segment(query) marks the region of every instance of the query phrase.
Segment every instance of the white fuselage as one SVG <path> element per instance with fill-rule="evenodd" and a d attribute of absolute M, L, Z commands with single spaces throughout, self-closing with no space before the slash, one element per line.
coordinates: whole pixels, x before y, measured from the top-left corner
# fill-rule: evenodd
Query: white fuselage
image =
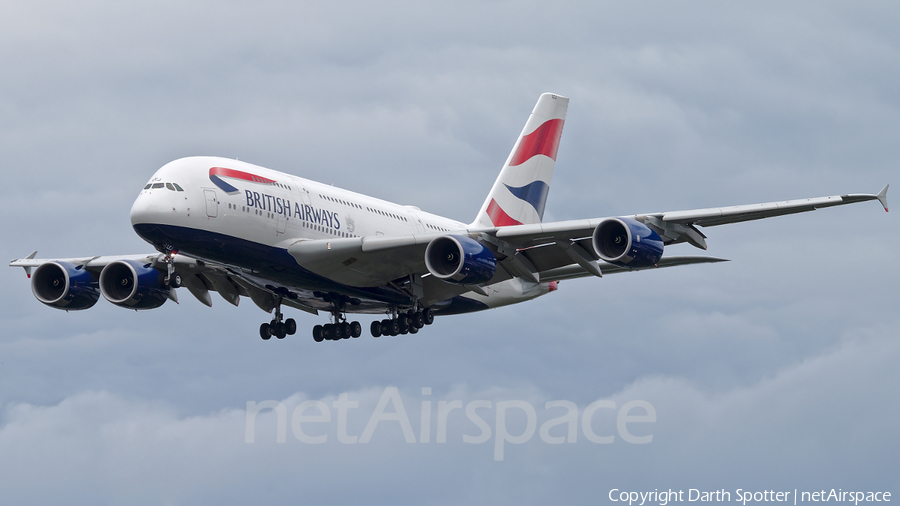
<path fill-rule="evenodd" d="M 397 204 L 235 160 L 212 157 L 191 157 L 174 161 L 160 168 L 148 182 L 151 188 L 142 190 L 131 210 L 131 223 L 158 223 L 204 230 L 274 247 L 284 247 L 299 239 L 318 239 L 410 234 L 443 231 L 463 231 L 467 226 L 461 222 L 424 212 L 414 207 Z M 260 176 L 272 182 L 238 181 L 235 186 L 240 191 L 229 193 L 216 186 L 209 176 L 210 167 L 224 167 Z M 151 187 L 155 183 L 175 183 L 185 191 Z"/>

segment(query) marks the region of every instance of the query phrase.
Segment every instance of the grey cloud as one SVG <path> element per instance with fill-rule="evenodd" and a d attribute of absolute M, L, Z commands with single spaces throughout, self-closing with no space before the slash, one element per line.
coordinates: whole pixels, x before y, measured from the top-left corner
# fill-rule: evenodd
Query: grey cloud
<path fill-rule="evenodd" d="M 210 310 L 183 293 L 181 303 L 138 314 L 101 302 L 88 312 L 66 314 L 34 301 L 21 269 L 2 270 L 0 362 L 4 487 L 44 504 L 80 496 L 87 502 L 123 502 L 141 493 L 147 502 L 221 502 L 313 496 L 323 502 L 601 502 L 609 487 L 731 486 L 739 479 L 762 486 L 891 486 L 886 456 L 897 447 L 888 425 L 896 418 L 897 377 L 887 364 L 896 359 L 897 225 L 875 202 L 795 216 L 708 229 L 710 253 L 733 262 L 563 282 L 559 291 L 523 305 L 442 320 L 415 337 L 314 344 L 303 329 L 323 320 L 295 314 L 302 331 L 293 339 L 263 344 L 254 333 L 266 316 L 246 300 L 236 309 L 216 297 Z M 127 214 L 136 191 L 160 165 L 180 156 L 211 153 L 240 159 L 468 221 L 480 204 L 539 93 L 550 90 L 572 97 L 545 219 L 556 220 L 737 204 L 851 192 L 876 192 L 897 173 L 897 10 L 890 5 L 665 3 L 458 3 L 426 6 L 410 3 L 198 3 L 115 4 L 36 2 L 4 6 L 0 45 L 1 252 L 14 259 L 37 249 L 42 257 L 150 252 L 131 230 Z M 520 445 L 499 468 L 487 447 L 407 448 L 389 437 L 364 448 L 254 445 L 231 439 L 247 400 L 323 398 L 345 391 L 367 395 L 389 384 L 409 395 L 425 385 L 446 396 L 575 400 L 647 398 L 661 418 L 651 446 Z M 39 485 L 52 472 L 60 495 Z M 681 244 L 671 254 L 699 253 Z M 347 491 L 348 475 L 363 487 Z"/>

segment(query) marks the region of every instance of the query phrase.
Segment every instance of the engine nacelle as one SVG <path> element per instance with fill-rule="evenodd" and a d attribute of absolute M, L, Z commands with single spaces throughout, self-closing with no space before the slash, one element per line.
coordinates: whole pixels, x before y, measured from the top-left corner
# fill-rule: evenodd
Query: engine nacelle
<path fill-rule="evenodd" d="M 106 299 L 115 305 L 132 309 L 153 309 L 161 306 L 168 299 L 169 288 L 165 286 L 163 274 L 154 268 L 132 260 L 120 260 L 108 264 L 101 272 L 99 283 L 101 292 Z"/>
<path fill-rule="evenodd" d="M 35 297 L 41 302 L 53 308 L 68 310 L 79 310 L 91 308 L 99 300 L 100 293 L 97 282 L 91 274 L 85 270 L 67 262 L 56 261 L 41 264 L 37 267 L 32 276 L 32 290 Z"/>
<path fill-rule="evenodd" d="M 433 239 L 426 248 L 425 257 L 426 266 L 431 274 L 438 278 L 451 283 L 465 285 L 486 283 L 494 276 L 497 266 L 497 260 L 493 253 L 477 241 L 465 236 L 449 235 Z"/>
<path fill-rule="evenodd" d="M 638 268 L 655 265 L 663 255 L 664 246 L 663 241 L 657 233 L 642 223 L 628 218 L 610 218 L 603 221 L 595 228 L 592 238 L 592 243 L 596 253 L 603 260 L 609 263 L 626 267 Z"/>

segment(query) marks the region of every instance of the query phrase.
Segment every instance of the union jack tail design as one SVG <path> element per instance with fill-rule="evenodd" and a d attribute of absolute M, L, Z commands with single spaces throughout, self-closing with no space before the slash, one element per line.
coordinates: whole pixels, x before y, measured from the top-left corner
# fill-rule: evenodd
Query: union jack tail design
<path fill-rule="evenodd" d="M 472 227 L 496 227 L 525 224 L 541 223 L 566 114 L 569 99 L 555 94 L 546 93 L 541 95 L 534 109 L 474 222 Z"/>

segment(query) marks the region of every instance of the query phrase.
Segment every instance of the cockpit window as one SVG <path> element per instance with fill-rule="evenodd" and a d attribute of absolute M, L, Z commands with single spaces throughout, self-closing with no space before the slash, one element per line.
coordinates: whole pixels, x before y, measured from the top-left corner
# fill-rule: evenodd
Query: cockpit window
<path fill-rule="evenodd" d="M 163 188 L 165 186 L 164 183 L 154 183 L 153 185 L 152 183 L 152 188 L 155 189 Z"/>
<path fill-rule="evenodd" d="M 170 183 L 165 183 L 166 188 L 171 191 L 175 191 L 175 190 L 174 186 Z"/>
<path fill-rule="evenodd" d="M 177 191 L 182 192 L 180 191 L 185 191 L 176 183 L 173 183 L 173 185 Z"/>
<path fill-rule="evenodd" d="M 153 184 L 148 183 L 144 188 L 144 190 L 150 189 L 152 185 Z"/>

